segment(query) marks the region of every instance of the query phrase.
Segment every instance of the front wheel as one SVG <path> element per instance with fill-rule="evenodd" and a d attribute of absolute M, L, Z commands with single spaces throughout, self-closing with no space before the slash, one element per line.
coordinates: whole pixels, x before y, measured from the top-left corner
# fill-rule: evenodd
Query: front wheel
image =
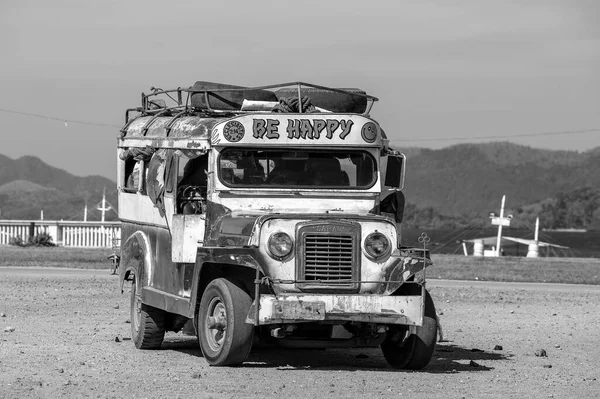
<path fill-rule="evenodd" d="M 134 281 L 131 288 L 131 301 L 130 312 L 132 339 L 137 349 L 159 349 L 164 339 L 165 331 L 165 318 L 166 312 L 142 303 L 141 294 L 137 289 L 137 283 Z"/>
<path fill-rule="evenodd" d="M 432 357 L 436 342 L 438 326 L 435 307 L 429 292 L 425 291 L 425 307 L 423 325 L 416 328 L 416 333 L 410 333 L 408 326 L 398 325 L 390 326 L 389 330 L 385 339 L 381 346 L 384 356 L 390 365 L 395 368 L 417 370 L 424 368 L 430 361 Z"/>
<path fill-rule="evenodd" d="M 202 297 L 196 320 L 197 326 L 199 343 L 204 356 L 208 363 L 213 366 L 228 366 L 241 364 L 248 357 L 252 344 L 254 326 L 245 322 L 252 301 L 249 295 L 239 287 L 227 279 L 219 278 L 209 283 Z"/>

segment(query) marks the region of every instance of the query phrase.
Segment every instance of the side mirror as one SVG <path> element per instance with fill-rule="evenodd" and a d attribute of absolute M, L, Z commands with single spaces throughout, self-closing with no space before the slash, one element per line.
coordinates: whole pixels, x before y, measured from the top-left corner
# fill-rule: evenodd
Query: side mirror
<path fill-rule="evenodd" d="M 397 223 L 401 223 L 403 219 L 403 216 L 405 204 L 405 198 L 404 194 L 400 191 L 395 191 L 383 199 L 380 203 L 380 212 L 389 214 L 393 215 Z"/>
<path fill-rule="evenodd" d="M 405 165 L 406 159 L 404 154 L 392 155 L 388 155 L 386 172 L 384 184 L 386 186 L 396 188 L 401 190 L 404 188 L 405 174 Z"/>

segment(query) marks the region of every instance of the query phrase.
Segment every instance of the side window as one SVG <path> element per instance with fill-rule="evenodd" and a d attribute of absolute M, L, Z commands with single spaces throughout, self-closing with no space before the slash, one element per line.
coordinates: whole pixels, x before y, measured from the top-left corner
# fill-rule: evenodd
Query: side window
<path fill-rule="evenodd" d="M 199 157 L 190 159 L 186 158 L 179 158 L 177 170 L 178 189 L 177 190 L 177 212 L 185 214 L 202 214 L 206 212 L 207 179 L 208 159 L 208 153 Z"/>
<path fill-rule="evenodd" d="M 180 157 L 182 158 L 178 158 L 177 179 L 178 185 L 180 185 L 183 180 L 184 172 L 185 169 L 187 164 L 192 160 L 188 158 Z"/>
<path fill-rule="evenodd" d="M 141 184 L 140 191 L 142 194 L 147 195 L 147 181 L 149 162 L 141 161 L 137 163 L 139 164 L 138 169 L 142 171 L 141 175 L 142 176 L 138 175 L 141 180 Z"/>
<path fill-rule="evenodd" d="M 196 186 L 207 187 L 208 154 L 191 159 L 185 158 L 179 158 L 179 161 L 177 178 L 179 186 Z"/>
<path fill-rule="evenodd" d="M 125 169 L 123 191 L 132 193 L 138 191 L 140 173 L 141 161 L 136 161 L 132 158 L 128 158 L 130 159 L 125 160 Z"/>

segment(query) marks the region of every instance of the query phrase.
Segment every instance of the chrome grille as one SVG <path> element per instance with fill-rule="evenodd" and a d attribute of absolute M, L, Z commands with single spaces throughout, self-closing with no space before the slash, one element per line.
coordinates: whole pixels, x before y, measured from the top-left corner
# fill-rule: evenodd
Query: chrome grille
<path fill-rule="evenodd" d="M 306 234 L 304 238 L 304 280 L 322 280 L 326 281 L 343 280 L 352 280 L 353 276 L 353 254 L 354 240 L 352 235 L 322 235 Z"/>
<path fill-rule="evenodd" d="M 298 263 L 297 278 L 303 282 L 297 284 L 300 289 L 307 290 L 331 289 L 356 291 L 360 286 L 356 282 L 360 274 L 360 227 L 359 223 L 345 222 L 333 223 L 329 222 L 321 223 L 307 222 L 299 226 L 297 240 L 297 255 Z"/>

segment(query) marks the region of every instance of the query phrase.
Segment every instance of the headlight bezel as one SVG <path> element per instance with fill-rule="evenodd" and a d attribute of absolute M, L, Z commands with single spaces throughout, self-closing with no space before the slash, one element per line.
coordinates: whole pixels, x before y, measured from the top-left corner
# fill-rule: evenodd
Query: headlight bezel
<path fill-rule="evenodd" d="M 266 248 L 268 253 L 272 258 L 276 260 L 283 261 L 289 259 L 293 255 L 294 251 L 294 241 L 292 237 L 287 233 L 283 231 L 277 231 L 270 234 L 266 244 Z M 289 249 L 286 253 L 279 251 L 273 248 L 278 244 L 274 241 L 282 239 L 286 242 L 286 237 L 289 242 Z"/>
<path fill-rule="evenodd" d="M 383 262 L 387 260 L 391 254 L 392 250 L 392 245 L 391 241 L 389 237 L 383 233 L 376 230 L 365 237 L 363 245 L 363 249 L 366 256 L 371 260 L 379 262 Z M 386 247 L 384 251 L 378 253 L 375 251 L 373 251 L 373 242 L 379 241 L 385 244 Z"/>

